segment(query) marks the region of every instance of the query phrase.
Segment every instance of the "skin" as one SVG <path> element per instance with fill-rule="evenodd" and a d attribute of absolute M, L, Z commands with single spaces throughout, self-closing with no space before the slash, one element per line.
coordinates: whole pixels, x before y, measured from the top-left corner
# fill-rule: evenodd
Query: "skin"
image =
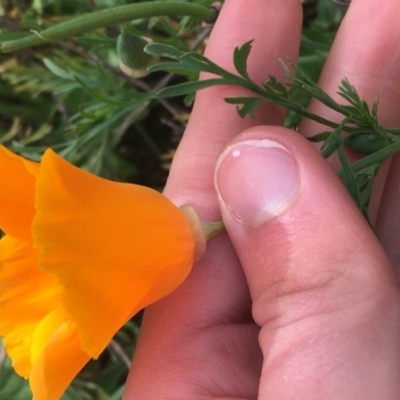
<path fill-rule="evenodd" d="M 374 236 L 333 171 L 337 164 L 335 157 L 327 163 L 304 137 L 322 130 L 313 121 L 303 121 L 297 133 L 281 127 L 285 112 L 269 105 L 258 111 L 255 119 L 239 119 L 233 106 L 224 103 L 223 97 L 247 94 L 244 90 L 236 87 L 213 87 L 198 93 L 192 115 L 172 167 L 165 194 L 177 204 L 190 203 L 205 221 L 224 219 L 228 232 L 212 239 L 205 257 L 196 264 L 187 280 L 171 295 L 146 309 L 141 333 L 123 400 L 172 400 L 339 399 L 400 399 L 400 292 L 396 270 L 400 270 L 399 237 L 400 217 L 399 206 L 400 158 L 397 154 L 385 165 L 375 187 L 373 205 L 376 224 L 381 241 Z M 353 0 L 340 29 L 320 80 L 320 85 L 334 97 L 341 79 L 346 75 L 362 97 L 371 102 L 379 92 L 381 123 L 391 126 L 400 125 L 400 26 L 398 22 L 398 0 Z M 250 139 L 275 139 L 290 150 L 301 172 L 302 180 L 295 199 L 281 214 L 256 226 L 244 226 L 218 201 L 214 184 L 214 170 L 218 156 L 228 145 Z M 297 58 L 302 19 L 300 0 L 226 0 L 207 47 L 206 55 L 215 62 L 232 71 L 232 49 L 251 38 L 255 39 L 248 71 L 254 80 L 261 82 L 270 74 L 283 75 L 277 58 Z M 338 117 L 319 103 L 311 103 L 312 112 L 331 118 Z"/>

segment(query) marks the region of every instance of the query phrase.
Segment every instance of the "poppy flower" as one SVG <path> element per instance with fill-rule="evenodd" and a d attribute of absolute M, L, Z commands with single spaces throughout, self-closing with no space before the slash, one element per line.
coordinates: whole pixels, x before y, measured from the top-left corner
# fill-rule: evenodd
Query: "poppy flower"
<path fill-rule="evenodd" d="M 68 163 L 51 150 L 46 151 L 40 164 L 22 158 L 0 146 L 0 228 L 5 234 L 0 241 L 0 334 L 4 339 L 4 345 L 17 373 L 29 379 L 34 400 L 58 400 L 77 373 L 92 358 L 97 358 L 120 327 L 142 308 L 169 294 L 184 281 L 194 261 L 195 241 L 191 227 L 182 211 L 161 194 L 151 189 L 137 185 L 114 182 L 97 177 Z"/>

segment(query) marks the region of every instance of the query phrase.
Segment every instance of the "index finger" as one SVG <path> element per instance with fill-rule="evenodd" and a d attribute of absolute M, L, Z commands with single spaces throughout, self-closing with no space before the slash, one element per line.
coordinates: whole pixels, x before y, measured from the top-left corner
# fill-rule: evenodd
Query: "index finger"
<path fill-rule="evenodd" d="M 259 124 L 282 124 L 285 111 L 272 105 L 266 105 L 257 110 L 254 121 L 249 118 L 241 119 L 232 105 L 225 103 L 224 98 L 255 94 L 238 87 L 220 86 L 206 89 L 198 92 L 190 120 L 182 141 L 174 158 L 165 194 L 179 204 L 188 203 L 193 205 L 202 217 L 215 218 L 219 214 L 213 186 L 213 177 L 215 162 L 220 152 L 229 140 L 245 129 Z M 300 0 L 226 0 L 212 33 L 205 54 L 211 61 L 234 73 L 232 60 L 234 48 L 241 45 L 250 39 L 254 39 L 251 53 L 248 60 L 248 71 L 251 78 L 260 84 L 267 79 L 269 74 L 280 77 L 283 73 L 278 59 L 289 57 L 293 60 L 297 60 L 302 22 L 302 12 Z M 205 215 L 204 204 L 209 204 L 208 210 L 211 214 Z M 202 79 L 210 77 L 203 73 Z"/>

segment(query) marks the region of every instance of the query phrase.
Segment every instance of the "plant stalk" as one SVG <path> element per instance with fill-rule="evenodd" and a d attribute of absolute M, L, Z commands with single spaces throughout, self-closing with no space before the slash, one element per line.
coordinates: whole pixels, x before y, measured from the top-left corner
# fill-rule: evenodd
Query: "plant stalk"
<path fill-rule="evenodd" d="M 387 158 L 399 151 L 400 151 L 400 140 L 378 151 L 355 162 L 350 165 L 351 170 L 355 173 L 359 171 L 376 163 L 383 162 Z M 344 174 L 343 168 L 337 171 L 338 177 L 343 178 Z"/>
<path fill-rule="evenodd" d="M 1 45 L 1 52 L 7 53 L 21 49 L 41 45 L 53 41 L 62 40 L 107 26 L 136 19 L 148 18 L 156 16 L 189 16 L 206 20 L 211 20 L 216 17 L 215 10 L 196 4 L 177 2 L 162 3 L 152 2 L 144 2 L 105 9 L 82 15 L 57 24 L 41 31 L 19 39 L 4 41 Z"/>

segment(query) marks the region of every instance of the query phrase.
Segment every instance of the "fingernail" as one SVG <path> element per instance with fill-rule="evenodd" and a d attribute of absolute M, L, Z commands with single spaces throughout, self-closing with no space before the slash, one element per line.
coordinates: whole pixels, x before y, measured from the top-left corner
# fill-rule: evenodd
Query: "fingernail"
<path fill-rule="evenodd" d="M 299 182 L 297 163 L 291 153 L 281 144 L 269 139 L 253 139 L 231 145 L 223 152 L 217 162 L 215 178 L 215 184 L 222 206 L 240 222 L 245 225 L 250 225 L 264 222 L 283 213 L 293 201 Z"/>

